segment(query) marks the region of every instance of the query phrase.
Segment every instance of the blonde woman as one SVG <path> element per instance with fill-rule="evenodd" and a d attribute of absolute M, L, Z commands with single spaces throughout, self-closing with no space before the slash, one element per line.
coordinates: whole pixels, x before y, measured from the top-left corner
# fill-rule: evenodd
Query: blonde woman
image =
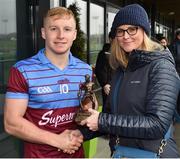
<path fill-rule="evenodd" d="M 120 138 L 120 145 L 134 147 L 159 153 L 158 151 L 161 141 L 164 137 L 173 121 L 173 116 L 176 106 L 176 102 L 180 87 L 180 80 L 175 68 L 173 59 L 167 50 L 165 50 L 161 45 L 149 39 L 150 27 L 146 11 L 139 4 L 132 4 L 120 9 L 116 15 L 111 28 L 112 45 L 111 50 L 111 67 L 117 71 L 112 81 L 112 88 L 110 94 L 110 103 L 111 113 L 100 113 L 91 109 L 88 110 L 93 114 L 81 123 L 82 125 L 86 124 L 90 130 L 96 131 L 97 130 L 103 133 L 107 133 L 111 135 L 110 141 L 110 145 L 112 152 L 114 149 L 115 141 L 117 136 Z M 160 157 L 179 157 L 177 146 L 173 138 L 172 133 L 171 134 L 167 141 L 167 145 L 163 147 L 163 151 L 160 155 Z"/>

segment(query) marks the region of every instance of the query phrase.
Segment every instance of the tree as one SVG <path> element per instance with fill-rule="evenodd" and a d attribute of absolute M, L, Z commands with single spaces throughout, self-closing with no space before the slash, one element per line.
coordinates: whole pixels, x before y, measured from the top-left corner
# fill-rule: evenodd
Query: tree
<path fill-rule="evenodd" d="M 85 36 L 83 31 L 81 30 L 80 25 L 80 9 L 77 5 L 76 2 L 72 4 L 67 8 L 69 9 L 73 12 L 75 17 L 76 23 L 77 35 L 76 39 L 73 43 L 72 48 L 71 46 L 71 51 L 73 55 L 74 56 L 80 59 L 85 61 L 86 56 L 85 55 Z"/>

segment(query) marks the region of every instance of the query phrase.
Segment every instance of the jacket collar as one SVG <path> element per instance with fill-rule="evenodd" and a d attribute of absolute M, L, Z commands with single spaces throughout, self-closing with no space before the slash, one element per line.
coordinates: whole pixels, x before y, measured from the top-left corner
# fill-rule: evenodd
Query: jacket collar
<path fill-rule="evenodd" d="M 166 49 L 162 51 L 155 51 L 151 52 L 140 50 L 133 50 L 129 57 L 129 60 L 127 69 L 131 70 L 132 71 L 144 66 L 150 63 L 155 60 L 162 59 L 163 59 L 163 58 L 168 60 L 172 63 L 175 64 L 174 60 L 170 52 L 168 52 L 170 51 Z"/>

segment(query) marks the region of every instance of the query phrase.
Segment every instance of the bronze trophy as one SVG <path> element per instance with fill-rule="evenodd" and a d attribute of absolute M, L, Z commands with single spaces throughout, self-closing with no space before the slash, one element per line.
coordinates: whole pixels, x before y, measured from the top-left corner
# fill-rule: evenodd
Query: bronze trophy
<path fill-rule="evenodd" d="M 91 115 L 90 114 L 88 111 L 89 107 L 90 108 L 97 110 L 98 108 L 98 107 L 96 103 L 96 97 L 94 92 L 93 89 L 94 82 L 92 82 L 90 81 L 90 77 L 87 73 L 85 76 L 85 82 L 81 84 L 80 83 L 79 93 L 78 91 L 78 96 L 80 104 L 80 108 L 77 112 L 75 116 L 75 122 L 79 124 L 82 120 L 86 119 L 86 118 Z M 84 96 L 83 94 L 84 91 Z"/>

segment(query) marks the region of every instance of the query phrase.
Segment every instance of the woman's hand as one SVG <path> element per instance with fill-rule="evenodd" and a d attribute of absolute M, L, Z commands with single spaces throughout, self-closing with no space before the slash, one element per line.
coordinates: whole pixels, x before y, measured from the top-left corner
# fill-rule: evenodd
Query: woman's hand
<path fill-rule="evenodd" d="M 106 84 L 103 88 L 106 95 L 109 95 L 110 91 L 110 86 L 111 88 L 110 84 Z"/>
<path fill-rule="evenodd" d="M 89 117 L 82 121 L 81 122 L 80 124 L 83 125 L 87 125 L 85 126 L 89 127 L 89 129 L 93 131 L 97 131 L 98 129 L 98 124 L 99 112 L 93 109 L 89 108 L 88 111 L 89 113 L 90 111 L 91 115 Z"/>

